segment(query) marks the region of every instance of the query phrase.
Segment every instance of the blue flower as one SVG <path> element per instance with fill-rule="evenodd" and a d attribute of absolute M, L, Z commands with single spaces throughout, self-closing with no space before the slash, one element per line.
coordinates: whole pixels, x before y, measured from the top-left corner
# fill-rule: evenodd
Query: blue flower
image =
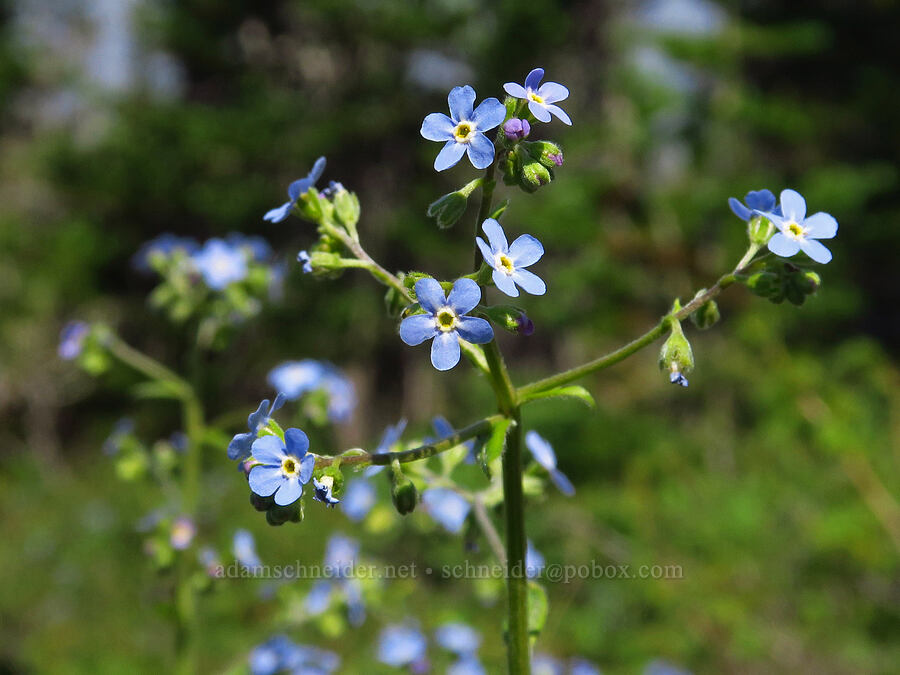
<path fill-rule="evenodd" d="M 535 67 L 526 77 L 524 86 L 512 82 L 504 84 L 504 89 L 510 96 L 528 101 L 529 110 L 536 119 L 545 123 L 551 121 L 551 113 L 568 126 L 572 124 L 570 117 L 560 108 L 554 104 L 567 98 L 569 94 L 568 89 L 562 85 L 554 82 L 547 82 L 542 85 L 540 83 L 544 75 L 544 69 Z"/>
<path fill-rule="evenodd" d="M 457 279 L 447 297 L 438 281 L 431 278 L 423 278 L 416 282 L 415 289 L 419 303 L 426 313 L 410 316 L 403 320 L 400 327 L 400 338 L 407 344 L 413 346 L 432 339 L 431 361 L 436 370 L 444 371 L 453 368 L 460 359 L 459 339 L 463 339 L 471 343 L 480 344 L 490 342 L 493 338 L 493 330 L 489 323 L 482 318 L 464 316 L 477 306 L 481 299 L 481 288 L 474 280 L 466 278 Z"/>
<path fill-rule="evenodd" d="M 535 548 L 531 540 L 527 540 L 526 555 L 525 560 L 526 574 L 527 578 L 538 578 L 541 574 L 546 564 L 544 556 Z"/>
<path fill-rule="evenodd" d="M 601 670 L 594 664 L 586 660 L 579 658 L 577 658 L 570 661 L 569 675 L 601 675 Z"/>
<path fill-rule="evenodd" d="M 728 202 L 730 208 L 735 215 L 745 221 L 749 221 L 754 215 L 754 211 L 768 212 L 780 214 L 780 208 L 776 208 L 776 202 L 774 194 L 768 189 L 748 192 L 744 199 L 744 203 L 733 197 L 729 198 Z"/>
<path fill-rule="evenodd" d="M 321 482 L 313 477 L 314 491 L 313 499 L 324 503 L 328 507 L 333 508 L 341 501 L 332 495 L 334 478 L 330 476 L 323 476 Z"/>
<path fill-rule="evenodd" d="M 222 290 L 230 284 L 243 280 L 247 276 L 248 270 L 246 254 L 242 251 L 230 245 L 218 237 L 206 241 L 203 248 L 191 256 L 191 260 L 202 276 L 207 286 L 214 290 Z"/>
<path fill-rule="evenodd" d="M 249 667 L 252 675 L 273 675 L 279 672 L 289 672 L 295 675 L 321 675 L 333 672 L 340 666 L 340 659 L 338 655 L 330 651 L 309 646 L 296 644 L 284 635 L 278 635 L 252 650 L 249 657 Z"/>
<path fill-rule="evenodd" d="M 393 625 L 385 628 L 379 636 L 378 659 L 385 664 L 396 667 L 402 667 L 420 662 L 425 659 L 427 645 L 425 637 L 416 627 L 405 625 Z"/>
<path fill-rule="evenodd" d="M 86 322 L 80 321 L 69 321 L 63 328 L 60 334 L 60 339 L 58 347 L 58 354 L 61 359 L 68 360 L 72 360 L 78 357 L 83 350 L 85 341 L 90 331 L 90 326 Z"/>
<path fill-rule="evenodd" d="M 407 420 L 402 418 L 394 425 L 389 425 L 383 433 L 378 445 L 375 449 L 372 454 L 381 454 L 391 452 L 393 447 L 398 443 L 407 425 Z M 364 471 L 364 476 L 368 478 L 381 472 L 385 467 L 385 465 L 369 465 Z"/>
<path fill-rule="evenodd" d="M 268 399 L 263 400 L 256 411 L 248 416 L 248 426 L 249 432 L 235 435 L 228 446 L 227 453 L 229 460 L 242 460 L 250 456 L 252 443 L 259 436 L 259 432 L 267 425 L 273 413 L 282 407 L 285 401 L 284 394 L 279 393 L 270 407 Z"/>
<path fill-rule="evenodd" d="M 271 257 L 272 253 L 271 247 L 263 237 L 255 235 L 249 236 L 237 232 L 233 232 L 226 235 L 226 242 L 234 248 L 244 250 L 253 261 L 262 262 Z"/>
<path fill-rule="evenodd" d="M 326 545 L 324 560 L 324 566 L 330 570 L 331 576 L 338 578 L 351 576 L 354 567 L 358 558 L 360 546 L 357 540 L 337 534 L 331 537 Z"/>
<path fill-rule="evenodd" d="M 132 267 L 141 272 L 150 272 L 153 260 L 160 257 L 167 257 L 179 251 L 188 256 L 192 254 L 200 248 L 198 242 L 192 238 L 179 236 L 169 233 L 163 233 L 157 237 L 142 244 L 132 258 Z"/>
<path fill-rule="evenodd" d="M 486 671 L 475 655 L 469 655 L 464 656 L 447 668 L 446 675 L 485 675 Z"/>
<path fill-rule="evenodd" d="M 333 587 L 332 583 L 328 580 L 318 580 L 311 588 L 304 601 L 304 607 L 307 613 L 312 616 L 316 616 L 327 610 L 330 604 Z"/>
<path fill-rule="evenodd" d="M 307 274 L 312 273 L 313 269 L 309 253 L 305 250 L 301 250 L 297 256 L 297 261 L 302 264 L 302 271 Z"/>
<path fill-rule="evenodd" d="M 376 493 L 375 488 L 369 481 L 364 478 L 360 478 L 349 483 L 345 491 L 343 498 L 341 502 L 343 511 L 352 521 L 357 522 L 361 521 L 369 512 L 374 505 L 376 500 Z"/>
<path fill-rule="evenodd" d="M 324 171 L 326 164 L 326 159 L 320 156 L 315 162 L 311 170 L 305 178 L 292 182 L 288 189 L 289 201 L 281 206 L 269 211 L 264 215 L 263 219 L 273 223 L 279 223 L 286 219 L 299 198 L 303 194 L 313 187 Z"/>
<path fill-rule="evenodd" d="M 422 496 L 422 501 L 426 510 L 431 517 L 451 533 L 458 533 L 462 529 L 471 507 L 468 501 L 462 496 L 450 488 L 433 488 L 425 491 Z"/>
<path fill-rule="evenodd" d="M 262 567 L 262 562 L 256 551 L 254 539 L 251 533 L 246 530 L 240 529 L 235 532 L 233 539 L 232 552 L 236 560 L 244 567 L 251 571 L 257 570 Z"/>
<path fill-rule="evenodd" d="M 309 482 L 315 465 L 315 457 L 308 453 L 309 439 L 301 429 L 291 428 L 285 431 L 285 443 L 277 436 L 265 436 L 256 440 L 252 445 L 252 461 L 256 463 L 251 469 L 249 476 L 249 484 L 252 491 L 262 497 L 274 496 L 275 503 L 282 507 L 293 503 L 302 495 L 303 485 Z"/>
<path fill-rule="evenodd" d="M 563 675 L 564 671 L 564 666 L 560 661 L 546 654 L 537 653 L 533 655 L 531 667 L 532 667 L 531 675 Z"/>
<path fill-rule="evenodd" d="M 172 525 L 170 533 L 170 544 L 174 550 L 184 550 L 189 547 L 196 533 L 196 528 L 192 519 L 186 516 L 182 516 L 175 519 Z"/>
<path fill-rule="evenodd" d="M 543 245 L 531 235 L 522 234 L 510 246 L 499 222 L 489 217 L 482 223 L 482 228 L 488 238 L 489 245 L 480 237 L 476 237 L 476 242 L 487 264 L 493 269 L 492 278 L 497 288 L 510 297 L 519 297 L 517 285 L 531 295 L 543 295 L 546 291 L 546 285 L 540 277 L 524 269 L 538 261 L 544 254 Z"/>
<path fill-rule="evenodd" d="M 479 633 L 465 623 L 457 622 L 449 622 L 440 626 L 435 632 L 435 638 L 438 644 L 445 649 L 459 655 L 471 654 L 477 651 L 481 643 L 481 637 Z"/>
<path fill-rule="evenodd" d="M 575 489 L 571 482 L 557 467 L 557 462 L 555 453 L 551 445 L 535 431 L 532 430 L 526 433 L 525 441 L 526 445 L 539 465 L 549 472 L 550 478 L 561 492 L 567 496 L 571 496 L 575 494 Z"/>
<path fill-rule="evenodd" d="M 780 257 L 790 257 L 802 250 L 810 259 L 822 264 L 828 263 L 832 258 L 831 251 L 817 240 L 835 238 L 838 228 L 838 224 L 835 218 L 825 212 L 818 212 L 806 218 L 806 201 L 796 190 L 782 190 L 780 197 L 780 207 L 783 215 L 772 212 L 756 211 L 771 221 L 781 231 L 774 234 L 768 242 L 768 249 Z"/>
<path fill-rule="evenodd" d="M 445 141 L 445 145 L 436 157 L 434 164 L 435 170 L 442 171 L 453 166 L 467 153 L 470 161 L 476 169 L 485 169 L 494 162 L 494 144 L 483 133 L 503 123 L 506 113 L 504 105 L 495 98 L 487 98 L 472 112 L 476 94 L 472 86 L 454 87 L 448 97 L 450 117 L 442 113 L 430 113 L 424 120 L 420 132 L 423 137 L 432 141 Z"/>
<path fill-rule="evenodd" d="M 274 389 L 283 393 L 288 400 L 296 400 L 310 391 L 323 390 L 328 394 L 328 416 L 333 421 L 345 421 L 350 417 L 356 405 L 355 389 L 353 383 L 336 367 L 328 363 L 305 358 L 305 360 L 284 362 L 270 371 L 267 380 Z"/>

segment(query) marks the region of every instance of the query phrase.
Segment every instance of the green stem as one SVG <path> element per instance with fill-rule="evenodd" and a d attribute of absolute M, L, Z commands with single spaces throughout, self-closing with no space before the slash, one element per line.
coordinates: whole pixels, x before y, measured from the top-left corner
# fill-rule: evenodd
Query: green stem
<path fill-rule="evenodd" d="M 178 392 L 182 398 L 191 397 L 193 390 L 189 383 L 167 367 L 143 353 L 133 348 L 115 335 L 110 335 L 104 344 L 110 353 L 122 362 L 150 379 L 171 384 Z"/>
<path fill-rule="evenodd" d="M 354 255 L 358 260 L 362 261 L 373 276 L 383 284 L 393 288 L 403 297 L 410 302 L 413 302 L 409 292 L 400 280 L 377 263 L 363 248 L 360 243 L 347 234 L 343 229 L 328 223 L 323 223 L 322 227 L 328 234 L 340 240 Z"/>

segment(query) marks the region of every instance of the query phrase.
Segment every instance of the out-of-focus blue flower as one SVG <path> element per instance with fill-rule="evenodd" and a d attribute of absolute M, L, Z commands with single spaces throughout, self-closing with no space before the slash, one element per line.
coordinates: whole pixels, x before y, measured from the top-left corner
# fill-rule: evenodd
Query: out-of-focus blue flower
<path fill-rule="evenodd" d="M 223 239 L 214 238 L 205 242 L 203 248 L 191 256 L 192 262 L 202 276 L 207 286 L 214 290 L 220 291 L 230 284 L 241 281 L 246 277 L 248 272 L 247 257 L 243 251 L 228 244 Z"/>
<path fill-rule="evenodd" d="M 341 503 L 344 512 L 352 521 L 357 522 L 361 521 L 369 512 L 376 501 L 376 491 L 374 486 L 365 478 L 360 478 L 349 483 L 346 488 Z"/>
<path fill-rule="evenodd" d="M 292 182 L 288 189 L 289 201 L 278 207 L 269 211 L 264 215 L 263 219 L 273 223 L 279 223 L 286 219 L 299 198 L 303 194 L 313 187 L 325 169 L 326 163 L 325 157 L 318 157 L 309 173 L 305 178 Z"/>
<path fill-rule="evenodd" d="M 357 401 L 353 382 L 334 366 L 327 363 L 323 386 L 329 396 L 328 411 L 329 419 L 335 422 L 344 422 L 348 420 L 356 406 Z"/>
<path fill-rule="evenodd" d="M 583 659 L 578 658 L 570 660 L 569 675 L 601 675 L 601 670 L 595 664 Z"/>
<path fill-rule="evenodd" d="M 322 482 L 313 477 L 314 491 L 313 499 L 324 503 L 328 507 L 333 508 L 341 501 L 332 495 L 333 485 L 333 477 L 329 476 L 323 476 Z"/>
<path fill-rule="evenodd" d="M 562 85 L 554 82 L 540 84 L 545 72 L 542 68 L 535 68 L 526 77 L 524 86 L 512 82 L 504 84 L 504 89 L 510 96 L 527 101 L 529 110 L 534 117 L 542 122 L 550 122 L 551 114 L 556 116 L 559 120 L 568 125 L 572 124 L 570 117 L 560 108 L 555 103 L 565 100 L 569 94 L 568 89 Z"/>
<path fill-rule="evenodd" d="M 477 93 L 470 85 L 454 87 L 448 97 L 450 116 L 440 113 L 431 113 L 424 119 L 420 133 L 427 140 L 445 142 L 444 146 L 435 159 L 434 166 L 435 170 L 442 171 L 453 166 L 467 153 L 470 161 L 476 169 L 485 169 L 494 162 L 494 146 L 492 141 L 486 137 L 484 133 L 502 123 L 506 114 L 505 107 L 495 98 L 487 98 L 472 112 Z"/>
<path fill-rule="evenodd" d="M 218 554 L 212 547 L 203 547 L 198 553 L 198 560 L 205 570 L 208 577 L 218 578 L 224 574 L 224 569 Z"/>
<path fill-rule="evenodd" d="M 391 452 L 393 447 L 399 442 L 407 424 L 407 420 L 403 417 L 394 425 L 389 425 L 385 430 L 378 445 L 375 449 L 372 454 L 381 454 Z M 385 467 L 385 465 L 371 465 L 364 470 L 364 476 L 368 478 L 381 472 Z"/>
<path fill-rule="evenodd" d="M 516 118 L 511 118 L 504 123 L 503 128 L 504 133 L 509 140 L 512 141 L 521 140 L 528 137 L 530 133 L 530 124 L 527 120 Z"/>
<path fill-rule="evenodd" d="M 251 490 L 258 495 L 264 497 L 274 496 L 275 503 L 282 507 L 293 503 L 302 495 L 303 487 L 311 478 L 315 463 L 314 455 L 308 454 L 309 439 L 301 429 L 291 428 L 286 430 L 284 443 L 278 436 L 265 436 L 254 441 L 251 447 L 252 459 L 257 464 L 251 468 L 248 478 Z"/>
<path fill-rule="evenodd" d="M 527 578 L 538 578 L 541 574 L 546 564 L 544 556 L 535 548 L 531 540 L 527 540 L 527 544 L 525 561 L 526 573 Z"/>
<path fill-rule="evenodd" d="M 425 659 L 427 646 L 425 637 L 417 628 L 407 625 L 392 625 L 385 628 L 379 635 L 378 658 L 381 662 L 394 667 L 401 667 L 414 664 Z"/>
<path fill-rule="evenodd" d="M 327 543 L 324 559 L 324 565 L 329 568 L 332 576 L 340 578 L 351 575 L 359 554 L 359 543 L 354 539 L 338 534 L 332 536 Z"/>
<path fill-rule="evenodd" d="M 435 416 L 432 420 L 432 426 L 436 434 L 435 438 L 427 437 L 424 440 L 425 443 L 434 443 L 449 438 L 457 432 L 445 417 L 439 416 Z M 464 461 L 470 464 L 474 463 L 476 459 L 474 453 L 475 441 L 473 439 L 462 443 L 468 450 L 467 454 Z"/>
<path fill-rule="evenodd" d="M 315 582 L 304 600 L 304 607 L 309 615 L 316 616 L 327 610 L 330 604 L 333 588 L 332 583 L 328 580 L 320 580 Z"/>
<path fill-rule="evenodd" d="M 571 496 L 575 494 L 575 489 L 571 482 L 556 466 L 557 462 L 555 453 L 551 445 L 535 431 L 532 430 L 526 433 L 526 445 L 539 465 L 548 471 L 551 479 L 560 491 L 567 496 Z"/>
<path fill-rule="evenodd" d="M 756 191 L 751 191 L 747 193 L 744 199 L 744 203 L 733 197 L 729 198 L 728 203 L 731 210 L 736 216 L 745 221 L 749 221 L 753 216 L 755 211 L 776 213 L 780 215 L 781 212 L 780 207 L 776 208 L 776 200 L 774 195 L 768 188 Z"/>
<path fill-rule="evenodd" d="M 339 667 L 340 659 L 338 655 L 330 651 L 309 646 L 296 644 L 284 635 L 278 635 L 252 650 L 249 656 L 249 667 L 252 675 L 273 675 L 279 672 L 289 672 L 295 675 L 317 675 L 331 673 Z"/>
<path fill-rule="evenodd" d="M 435 632 L 435 638 L 438 644 L 445 649 L 454 653 L 460 656 L 473 653 L 477 651 L 481 643 L 481 637 L 478 632 L 465 623 L 459 622 L 448 622 L 437 628 Z"/>
<path fill-rule="evenodd" d="M 86 322 L 80 321 L 69 321 L 63 328 L 60 334 L 60 338 L 58 348 L 58 354 L 61 359 L 68 360 L 72 360 L 78 357 L 83 350 L 85 341 L 90 331 L 90 326 Z"/>
<path fill-rule="evenodd" d="M 240 529 L 234 533 L 232 548 L 232 552 L 237 562 L 250 571 L 254 571 L 262 567 L 262 562 L 257 553 L 253 536 L 248 530 Z"/>
<path fill-rule="evenodd" d="M 130 418 L 126 417 L 116 421 L 111 432 L 107 438 L 103 443 L 102 450 L 105 455 L 112 456 L 118 453 L 121 448 L 122 441 L 134 432 L 134 421 Z"/>
<path fill-rule="evenodd" d="M 486 671 L 476 656 L 470 654 L 463 657 L 448 667 L 446 671 L 446 675 L 485 675 Z"/>
<path fill-rule="evenodd" d="M 182 516 L 175 519 L 172 525 L 170 536 L 170 544 L 174 550 L 183 550 L 189 547 L 196 533 L 196 528 L 192 519 L 186 516 Z"/>
<path fill-rule="evenodd" d="M 169 233 L 163 233 L 157 237 L 142 244 L 132 258 L 132 265 L 138 272 L 151 272 L 151 262 L 156 256 L 167 257 L 179 251 L 188 257 L 200 248 L 198 242 L 192 238 L 179 236 Z"/>
<path fill-rule="evenodd" d="M 258 262 L 262 262 L 268 260 L 272 255 L 272 249 L 268 242 L 261 236 L 253 235 L 248 236 L 237 232 L 233 232 L 226 235 L 225 241 L 234 248 L 242 250 L 247 254 L 249 258 Z"/>
<path fill-rule="evenodd" d="M 471 507 L 468 501 L 462 496 L 450 488 L 433 488 L 423 491 L 422 501 L 426 510 L 432 518 L 440 524 L 448 531 L 452 533 L 457 533 L 462 529 Z"/>
<path fill-rule="evenodd" d="M 355 388 L 351 380 L 332 364 L 308 359 L 299 361 L 291 361 L 282 363 L 269 372 L 267 380 L 276 390 L 282 392 L 288 400 L 295 400 L 307 393 L 316 390 L 324 390 L 328 395 L 328 416 L 332 421 L 343 422 L 349 418 L 356 406 Z"/>
<path fill-rule="evenodd" d="M 499 290 L 511 297 L 516 297 L 520 294 L 517 285 L 528 293 L 535 295 L 543 295 L 546 291 L 546 285 L 540 277 L 525 269 L 536 262 L 543 256 L 544 250 L 540 242 L 531 235 L 522 234 L 510 246 L 500 223 L 494 219 L 490 218 L 484 221 L 482 228 L 488 238 L 488 244 L 480 237 L 476 237 L 476 242 L 486 262 L 493 270 L 492 279 Z"/>
<path fill-rule="evenodd" d="M 644 670 L 644 675 L 691 675 L 691 672 L 687 670 L 679 668 L 663 660 L 654 660 L 647 665 Z"/>
<path fill-rule="evenodd" d="M 268 423 L 272 415 L 283 406 L 285 399 L 284 394 L 279 393 L 271 404 L 267 398 L 263 400 L 256 411 L 248 416 L 248 426 L 249 432 L 235 435 L 229 444 L 227 451 L 228 458 L 234 460 L 243 460 L 250 456 L 252 443 L 258 438 L 260 432 Z"/>
<path fill-rule="evenodd" d="M 458 279 L 446 297 L 440 284 L 433 278 L 423 278 L 416 282 L 415 288 L 419 304 L 426 313 L 409 316 L 402 321 L 400 327 L 400 338 L 408 345 L 415 346 L 432 339 L 431 362 L 436 369 L 442 371 L 452 369 L 460 360 L 459 340 L 463 339 L 473 344 L 483 344 L 493 340 L 493 328 L 483 318 L 464 316 L 477 306 L 481 299 L 481 288 L 474 280 L 466 278 Z"/>
<path fill-rule="evenodd" d="M 811 259 L 821 264 L 828 263 L 832 258 L 832 252 L 817 240 L 834 238 L 839 227 L 836 219 L 829 214 L 820 211 L 806 218 L 807 205 L 804 199 L 796 190 L 782 190 L 780 197 L 780 207 L 783 215 L 758 211 L 768 219 L 781 231 L 774 234 L 768 242 L 768 249 L 780 257 L 790 257 L 802 250 Z"/>
<path fill-rule="evenodd" d="M 303 272 L 308 274 L 313 272 L 313 268 L 311 263 L 311 259 L 309 253 L 305 250 L 301 250 L 297 256 L 297 261 L 301 263 Z"/>
<path fill-rule="evenodd" d="M 363 600 L 361 587 L 357 579 L 346 579 L 341 581 L 347 606 L 348 620 L 351 625 L 358 627 L 364 623 L 366 615 L 365 605 Z"/>
<path fill-rule="evenodd" d="M 563 675 L 564 671 L 564 665 L 558 660 L 546 654 L 537 653 L 532 656 L 531 671 L 532 675 Z"/>

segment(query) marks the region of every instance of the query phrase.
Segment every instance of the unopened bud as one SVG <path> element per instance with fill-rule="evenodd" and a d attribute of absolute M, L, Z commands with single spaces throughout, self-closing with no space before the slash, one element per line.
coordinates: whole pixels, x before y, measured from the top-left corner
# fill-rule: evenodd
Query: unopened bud
<path fill-rule="evenodd" d="M 522 168 L 519 178 L 519 184 L 522 189 L 528 193 L 532 193 L 542 186 L 550 183 L 553 178 L 553 174 L 551 170 L 541 163 L 537 161 L 532 161 L 525 164 Z"/>
<path fill-rule="evenodd" d="M 413 511 L 418 501 L 418 493 L 414 484 L 402 471 L 399 461 L 395 460 L 391 463 L 390 472 L 391 496 L 394 506 L 401 515 L 405 515 Z"/>
<path fill-rule="evenodd" d="M 761 248 L 767 244 L 769 240 L 775 232 L 775 227 L 773 223 L 763 216 L 755 215 L 748 220 L 748 236 L 751 243 Z"/>
<path fill-rule="evenodd" d="M 437 224 L 440 229 L 446 229 L 452 227 L 462 216 L 466 209 L 467 205 L 468 197 L 460 191 L 456 191 L 444 195 L 429 205 L 427 212 L 428 216 L 435 219 Z"/>
<path fill-rule="evenodd" d="M 506 121 L 503 126 L 503 131 L 507 139 L 511 141 L 517 141 L 528 137 L 530 133 L 530 125 L 528 121 L 520 118 L 513 118 Z"/>
<path fill-rule="evenodd" d="M 690 344 L 684 335 L 679 321 L 672 319 L 672 331 L 660 350 L 659 361 L 659 368 L 669 374 L 670 382 L 686 387 L 688 386 L 688 379 L 684 376 L 694 369 L 694 360 Z"/>
<path fill-rule="evenodd" d="M 692 322 L 698 329 L 705 330 L 716 324 L 720 318 L 720 313 L 717 304 L 714 300 L 709 300 L 701 306 L 694 312 L 690 316 Z M 698 295 L 705 293 L 705 289 L 699 292 Z"/>
<path fill-rule="evenodd" d="M 523 144 L 529 156 L 536 160 L 549 169 L 554 169 L 563 165 L 564 160 L 561 148 L 556 144 L 550 141 L 536 141 Z"/>

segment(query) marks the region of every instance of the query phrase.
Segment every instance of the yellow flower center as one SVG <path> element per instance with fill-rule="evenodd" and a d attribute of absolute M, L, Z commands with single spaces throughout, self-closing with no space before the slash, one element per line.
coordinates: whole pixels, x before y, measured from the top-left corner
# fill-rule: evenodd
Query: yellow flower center
<path fill-rule="evenodd" d="M 449 332 L 455 329 L 458 322 L 456 313 L 448 307 L 443 307 L 436 315 L 435 321 L 437 328 L 443 332 Z"/>
<path fill-rule="evenodd" d="M 784 227 L 784 234 L 795 240 L 801 240 L 805 235 L 807 231 L 795 221 L 791 221 Z"/>
<path fill-rule="evenodd" d="M 471 136 L 474 131 L 474 126 L 468 122 L 460 122 L 454 130 L 453 134 L 457 142 L 466 143 L 471 140 Z"/>
<path fill-rule="evenodd" d="M 501 253 L 497 257 L 497 268 L 504 273 L 509 276 L 513 275 L 514 269 L 514 265 L 512 261 L 505 255 Z"/>
<path fill-rule="evenodd" d="M 539 104 L 544 104 L 544 99 L 536 93 L 532 91 L 531 90 L 528 94 L 529 99 Z"/>
<path fill-rule="evenodd" d="M 287 476 L 291 477 L 297 475 L 299 472 L 299 463 L 294 456 L 286 456 L 282 462 L 282 472 Z"/>

